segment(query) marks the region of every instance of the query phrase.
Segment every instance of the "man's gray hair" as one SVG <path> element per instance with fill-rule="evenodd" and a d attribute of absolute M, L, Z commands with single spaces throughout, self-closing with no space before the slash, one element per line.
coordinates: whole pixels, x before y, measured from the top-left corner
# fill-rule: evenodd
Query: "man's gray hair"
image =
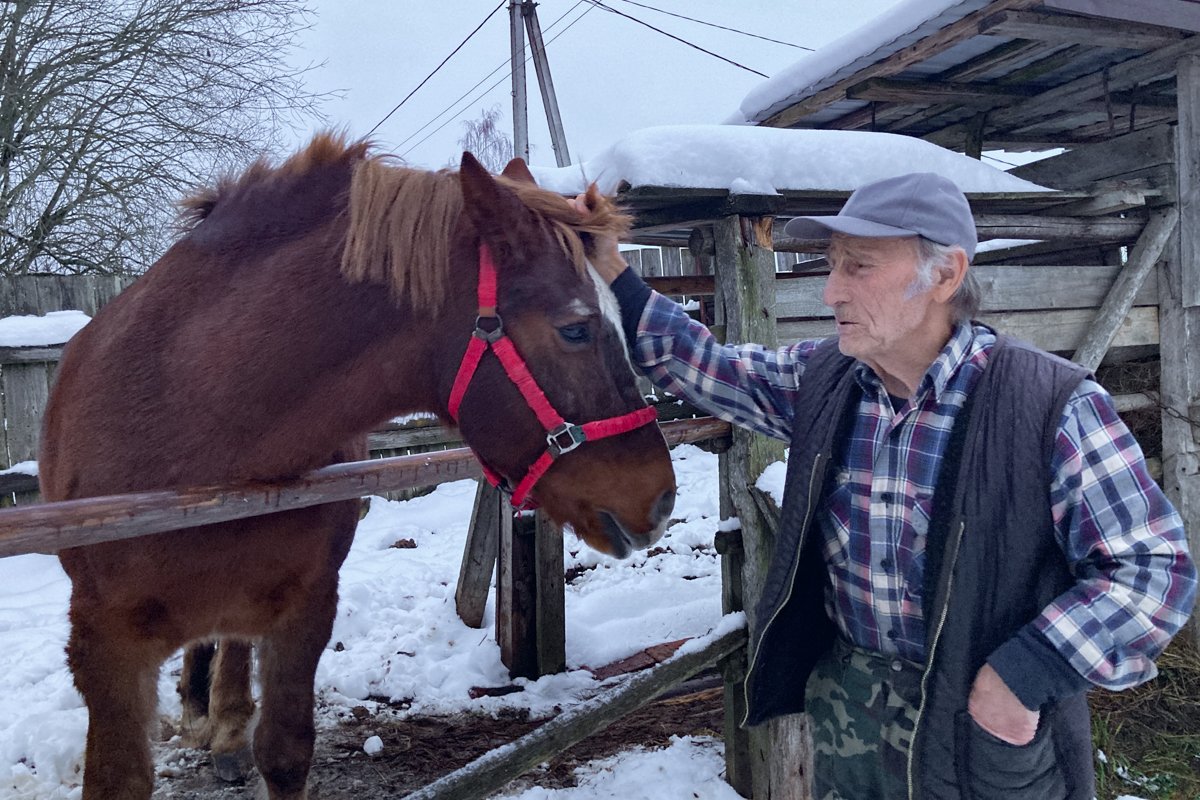
<path fill-rule="evenodd" d="M 917 237 L 918 241 L 917 276 L 909 292 L 915 294 L 929 290 L 935 283 L 934 270 L 947 264 L 955 251 L 963 249 L 961 247 L 942 245 L 922 237 Z M 956 322 L 969 321 L 977 315 L 981 304 L 982 288 L 973 270 L 969 266 L 962 283 L 950 301 L 951 308 Z"/>

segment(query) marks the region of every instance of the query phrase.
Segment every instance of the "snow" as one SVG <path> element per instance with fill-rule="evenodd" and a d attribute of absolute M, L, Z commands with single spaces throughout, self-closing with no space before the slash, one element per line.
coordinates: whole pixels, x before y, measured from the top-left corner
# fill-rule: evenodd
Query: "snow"
<path fill-rule="evenodd" d="M 378 707 L 373 697 L 412 702 L 406 714 L 496 713 L 504 709 L 527 708 L 535 716 L 570 710 L 606 689 L 582 665 L 599 667 L 665 641 L 709 635 L 704 642 L 745 624 L 743 615 L 721 616 L 720 565 L 712 545 L 719 519 L 716 456 L 686 444 L 672 450 L 679 492 L 672 526 L 651 555 L 642 552 L 623 562 L 591 551 L 569 535 L 563 567 L 591 567 L 566 587 L 567 672 L 533 681 L 517 679 L 523 691 L 499 697 L 469 698 L 469 687 L 513 684 L 501 663 L 494 635 L 494 595 L 489 601 L 482 630 L 467 628 L 455 614 L 454 593 L 475 490 L 473 480 L 442 484 L 431 494 L 401 503 L 373 497 L 341 573 L 340 600 L 333 635 L 318 666 L 319 728 L 331 726 L 354 706 Z M 8 800 L 44 800 L 79 797 L 87 714 L 64 663 L 70 583 L 54 557 L 34 554 L 0 559 L 0 796 Z M 737 797 L 722 780 L 723 760 L 720 741 L 684 737 L 660 752 L 633 751 L 591 765 L 582 776 L 580 788 L 560 791 L 530 789 L 514 798 L 708 798 L 720 800 Z M 178 719 L 179 703 L 174 687 L 182 659 L 177 653 L 159 674 L 160 713 Z M 178 772 L 179 751 L 171 744 L 159 746 L 159 770 Z M 362 746 L 368 754 L 383 744 L 368 736 Z M 392 548 L 399 539 L 413 539 L 416 548 Z"/>
<path fill-rule="evenodd" d="M 38 466 L 36 461 L 23 461 L 15 464 L 11 467 L 0 471 L 0 475 L 17 474 L 22 474 L 36 477 L 38 474 Z"/>
<path fill-rule="evenodd" d="M 0 346 L 9 347 L 58 345 L 66 342 L 90 321 L 90 317 L 81 311 L 54 311 L 42 316 L 31 315 L 0 318 Z"/>
<path fill-rule="evenodd" d="M 851 191 L 866 183 L 915 171 L 931 171 L 947 177 L 966 193 L 1051 191 L 981 162 L 916 138 L 880 132 L 781 129 L 723 125 L 682 125 L 651 127 L 632 132 L 587 162 L 562 168 L 530 167 L 539 185 L 567 195 L 584 191 L 593 180 L 602 192 L 614 193 L 619 185 L 722 189 L 744 194 L 775 194 L 782 190 L 816 190 Z"/>
<path fill-rule="evenodd" d="M 860 27 L 810 53 L 757 86 L 745 96 L 736 115 L 729 120 L 734 123 L 759 122 L 785 107 L 826 87 L 860 69 L 883 59 L 920 38 L 919 31 L 938 29 L 985 5 L 989 0 L 908 0 L 897 4 Z"/>

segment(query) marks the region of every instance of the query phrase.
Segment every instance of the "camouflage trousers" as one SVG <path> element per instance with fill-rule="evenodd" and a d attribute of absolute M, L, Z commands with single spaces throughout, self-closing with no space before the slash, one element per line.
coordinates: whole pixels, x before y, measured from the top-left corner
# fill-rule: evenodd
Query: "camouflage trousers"
<path fill-rule="evenodd" d="M 838 638 L 833 647 L 816 665 L 806 687 L 806 709 L 809 715 L 814 749 L 814 797 L 820 800 L 894 800 L 907 797 L 907 763 L 920 695 L 922 665 L 851 646 Z"/>

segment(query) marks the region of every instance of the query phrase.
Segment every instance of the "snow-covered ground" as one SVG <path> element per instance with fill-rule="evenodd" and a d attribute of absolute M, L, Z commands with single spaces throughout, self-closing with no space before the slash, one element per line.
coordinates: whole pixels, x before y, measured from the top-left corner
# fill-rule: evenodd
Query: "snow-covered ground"
<path fill-rule="evenodd" d="M 718 526 L 716 456 L 684 444 L 673 452 L 679 488 L 674 524 L 652 557 L 641 552 L 625 562 L 599 555 L 568 536 L 564 567 L 593 566 L 568 586 L 566 599 L 568 672 L 531 682 L 519 680 L 525 691 L 496 698 L 470 699 L 468 688 L 510 684 L 494 635 L 494 593 L 482 630 L 467 628 L 455 615 L 454 592 L 475 490 L 473 480 L 445 484 L 429 495 L 400 503 L 373 498 L 342 571 L 338 619 L 317 673 L 322 725 L 332 725 L 337 713 L 357 705 L 374 706 L 368 696 L 411 700 L 410 714 L 448 714 L 465 711 L 486 712 L 523 707 L 538 715 L 579 703 L 603 688 L 582 666 L 602 666 L 664 641 L 705 634 L 720 623 L 720 567 L 711 543 Z M 64 663 L 69 583 L 55 558 L 39 554 L 0 559 L 0 799 L 25 800 L 78 797 L 87 714 Z M 684 737 L 660 752 L 633 751 L 594 764 L 575 790 L 530 789 L 519 795 L 523 800 L 593 798 L 736 798 L 724 781 L 721 743 Z M 171 717 L 180 713 L 174 686 L 178 655 L 160 672 L 160 712 Z M 412 539 L 415 548 L 391 547 L 400 539 Z"/>

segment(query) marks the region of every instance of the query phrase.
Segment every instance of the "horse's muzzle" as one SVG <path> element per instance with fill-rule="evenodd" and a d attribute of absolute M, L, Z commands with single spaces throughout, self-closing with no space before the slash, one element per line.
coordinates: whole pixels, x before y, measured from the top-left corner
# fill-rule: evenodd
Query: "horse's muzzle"
<path fill-rule="evenodd" d="M 649 520 L 650 528 L 646 533 L 631 532 L 613 515 L 606 511 L 600 511 L 599 516 L 602 523 L 605 536 L 610 546 L 609 553 L 618 558 L 627 558 L 634 550 L 648 548 L 660 539 L 665 531 L 675 500 L 675 492 L 667 489 L 656 501 Z"/>

